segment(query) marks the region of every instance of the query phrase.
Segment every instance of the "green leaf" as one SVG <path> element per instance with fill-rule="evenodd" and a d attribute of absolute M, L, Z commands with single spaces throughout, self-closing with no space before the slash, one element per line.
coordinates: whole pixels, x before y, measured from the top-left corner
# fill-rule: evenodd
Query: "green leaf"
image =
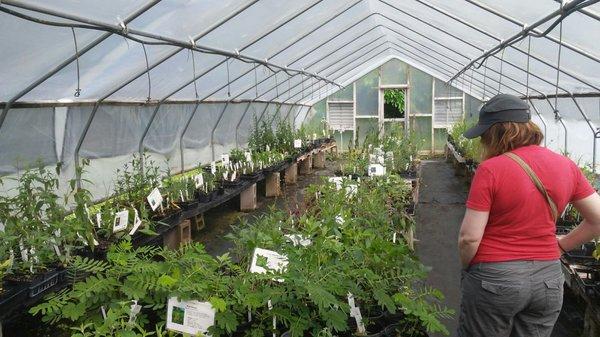
<path fill-rule="evenodd" d="M 165 274 L 158 278 L 158 284 L 164 287 L 168 287 L 167 288 L 171 287 L 176 284 L 177 280 L 169 275 Z"/>
<path fill-rule="evenodd" d="M 211 297 L 209 300 L 209 301 L 214 309 L 218 311 L 216 312 L 222 312 L 226 311 L 226 304 L 225 300 L 222 299 L 217 297 Z"/>

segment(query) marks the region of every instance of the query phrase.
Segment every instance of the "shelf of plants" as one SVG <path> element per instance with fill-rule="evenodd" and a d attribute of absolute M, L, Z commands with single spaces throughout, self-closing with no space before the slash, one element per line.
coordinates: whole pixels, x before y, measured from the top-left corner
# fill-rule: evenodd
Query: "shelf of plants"
<path fill-rule="evenodd" d="M 564 254 L 561 258 L 567 285 L 577 294 L 583 298 L 588 305 L 588 310 L 598 326 L 600 326 L 600 307 L 597 302 L 600 298 L 600 246 L 595 242 L 588 242 L 577 249 Z M 472 178 L 481 156 L 481 150 L 478 138 L 474 140 L 467 139 L 461 135 L 470 127 L 465 121 L 455 124 L 449 135 L 446 150 L 447 158 L 453 162 L 457 175 Z M 582 219 L 580 213 L 569 204 L 557 222 L 557 235 L 564 235 L 568 233 L 580 223 Z M 580 165 L 583 172 L 592 185 L 598 190 L 600 186 L 600 177 L 592 171 L 590 167 Z"/>
<path fill-rule="evenodd" d="M 296 336 L 349 336 L 353 335 L 394 336 L 408 333 L 414 336 L 425 336 L 427 331 L 446 331 L 438 319 L 451 314 L 435 301 L 443 296 L 438 291 L 417 285 L 426 272 L 410 248 L 414 223 L 409 211 L 414 208 L 417 185 L 404 177 L 416 177 L 416 150 L 408 138 L 388 137 L 351 150 L 341 165 L 342 177 L 308 188 L 306 213 L 291 216 L 285 211 L 274 211 L 251 224 L 242 225 L 229 235 L 235 246 L 231 252 L 216 258 L 208 255 L 200 243 L 187 244 L 176 250 L 169 250 L 158 245 L 135 243 L 139 235 L 155 237 L 180 219 L 218 204 L 250 183 L 262 179 L 263 172 L 281 169 L 303 154 L 331 146 L 328 139 L 308 141 L 305 129 L 295 134 L 280 125 L 269 143 L 259 143 L 269 137 L 270 126 L 256 125 L 247 151 L 234 150 L 222 161 L 178 175 L 167 174 L 163 180 L 151 161 L 146 159 L 142 173 L 140 156 L 117 174 L 115 196 L 92 206 L 89 193 L 72 185 L 64 204 L 59 203 L 55 175 L 41 168 L 23 174 L 18 197 L 2 199 L 1 208 L 6 229 L 3 233 L 3 252 L 18 251 L 22 253 L 4 255 L 4 281 L 19 277 L 24 281 L 51 270 L 60 270 L 61 281 L 29 293 L 7 286 L 2 294 L 5 305 L 20 307 L 27 297 L 30 304 L 52 290 L 58 290 L 30 309 L 30 313 L 41 316 L 65 335 L 82 336 L 168 336 L 174 331 L 195 333 L 208 331 L 212 336 L 268 336 L 282 334 Z M 152 211 L 152 201 L 146 197 L 158 186 L 162 200 Z M 128 208 L 135 215 L 122 224 L 118 213 Z M 15 238 L 26 229 L 37 241 Z M 304 148 L 293 149 L 294 139 L 303 139 Z M 241 175 L 232 179 L 228 167 L 241 170 Z M 37 207 L 27 207 L 22 196 L 30 192 L 29 204 Z M 31 189 L 34 177 L 44 188 Z M 67 200 L 75 205 L 71 214 L 66 211 Z M 143 223 L 134 231 L 138 217 Z M 114 231 L 120 224 L 126 228 L 122 231 Z"/>
<path fill-rule="evenodd" d="M 19 178 L 19 183 L 15 196 L 0 196 L 0 221 L 4 227 L 0 235 L 0 319 L 3 320 L 37 302 L 47 293 L 62 289 L 69 279 L 66 268 L 76 255 L 94 259 L 105 259 L 110 246 L 123 239 L 130 239 L 134 247 L 152 244 L 162 244 L 164 234 L 175 228 L 183 219 L 192 218 L 212 208 L 218 207 L 238 195 L 247 187 L 265 178 L 266 173 L 284 170 L 298 156 L 332 143 L 330 138 L 317 139 L 315 134 L 310 140 L 306 130 L 302 129 L 295 133 L 284 122 L 279 122 L 277 130 L 269 139 L 273 141 L 270 147 L 260 148 L 254 143 L 245 151 L 234 149 L 220 161 L 177 175 L 166 172 L 162 175 L 147 155 L 135 156 L 132 161 L 116 172 L 114 196 L 94 205 L 89 191 L 84 188 L 77 188 L 75 179 L 70 182 L 66 196 L 59 195 L 59 182 L 60 164 L 54 172 L 41 167 L 25 171 Z M 264 130 L 259 134 L 254 134 L 251 138 L 265 137 L 267 125 L 263 123 L 260 127 L 256 125 L 254 130 Z M 85 179 L 86 161 L 78 173 Z M 298 139 L 305 146 L 293 147 L 294 139 Z"/>

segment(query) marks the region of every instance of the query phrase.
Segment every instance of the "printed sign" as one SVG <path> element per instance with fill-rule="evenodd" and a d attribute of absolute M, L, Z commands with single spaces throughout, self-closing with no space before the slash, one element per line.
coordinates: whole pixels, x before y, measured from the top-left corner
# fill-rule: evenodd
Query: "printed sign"
<path fill-rule="evenodd" d="M 118 232 L 126 229 L 128 224 L 129 211 L 127 210 L 122 210 L 124 211 L 117 212 L 115 215 L 113 226 L 113 232 Z"/>
<path fill-rule="evenodd" d="M 381 176 L 385 175 L 385 168 L 383 165 L 379 164 L 372 164 L 368 166 L 368 175 L 372 177 L 373 176 Z"/>
<path fill-rule="evenodd" d="M 350 184 L 345 188 L 346 192 L 346 197 L 349 198 L 354 197 L 357 193 L 358 189 L 358 185 L 354 184 Z"/>
<path fill-rule="evenodd" d="M 288 260 L 287 257 L 278 253 L 273 251 L 260 248 L 255 248 L 253 254 L 250 268 L 250 272 L 255 273 L 265 274 L 270 271 L 271 272 L 283 272 L 288 264 Z"/>
<path fill-rule="evenodd" d="M 294 142 L 294 148 L 298 149 L 302 147 L 302 140 L 300 139 L 295 139 Z"/>
<path fill-rule="evenodd" d="M 203 176 L 202 174 L 199 174 L 194 177 L 194 181 L 196 189 L 198 189 L 203 186 L 204 183 Z"/>
<path fill-rule="evenodd" d="M 224 165 L 228 165 L 230 162 L 229 154 L 222 154 L 221 157 L 221 161 Z"/>
<path fill-rule="evenodd" d="M 169 298 L 168 302 L 167 317 L 167 330 L 174 331 L 195 336 L 201 333 L 206 335 L 210 327 L 214 325 L 215 321 L 215 310 L 209 302 L 201 302 L 193 300 L 189 301 L 180 301 L 176 298 Z"/>
<path fill-rule="evenodd" d="M 245 153 L 245 158 L 247 162 L 252 162 L 252 156 L 251 152 L 247 151 Z"/>
<path fill-rule="evenodd" d="M 158 188 L 154 188 L 148 196 L 147 199 L 150 205 L 152 210 L 155 211 L 161 204 L 163 200 L 163 198 Z"/>

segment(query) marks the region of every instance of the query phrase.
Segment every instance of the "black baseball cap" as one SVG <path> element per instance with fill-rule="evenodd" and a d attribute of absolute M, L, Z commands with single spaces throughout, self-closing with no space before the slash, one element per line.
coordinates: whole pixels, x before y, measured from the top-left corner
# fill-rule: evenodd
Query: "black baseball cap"
<path fill-rule="evenodd" d="M 531 120 L 530 109 L 528 104 L 517 96 L 506 94 L 498 94 L 490 99 L 489 101 L 482 106 L 480 110 L 478 123 L 463 134 L 466 138 L 475 138 L 480 136 L 493 125 L 500 122 L 508 122 L 506 121 L 525 123 Z"/>

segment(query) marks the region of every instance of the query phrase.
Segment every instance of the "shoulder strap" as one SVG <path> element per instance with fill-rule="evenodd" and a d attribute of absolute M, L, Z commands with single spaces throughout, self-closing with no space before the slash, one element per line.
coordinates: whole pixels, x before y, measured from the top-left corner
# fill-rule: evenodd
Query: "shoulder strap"
<path fill-rule="evenodd" d="M 521 157 L 516 154 L 512 152 L 507 152 L 503 154 L 510 158 L 522 167 L 522 168 L 527 174 L 530 178 L 536 187 L 545 198 L 550 208 L 553 219 L 556 222 L 558 218 L 558 209 L 555 203 L 548 193 L 542 182 L 531 168 Z"/>

